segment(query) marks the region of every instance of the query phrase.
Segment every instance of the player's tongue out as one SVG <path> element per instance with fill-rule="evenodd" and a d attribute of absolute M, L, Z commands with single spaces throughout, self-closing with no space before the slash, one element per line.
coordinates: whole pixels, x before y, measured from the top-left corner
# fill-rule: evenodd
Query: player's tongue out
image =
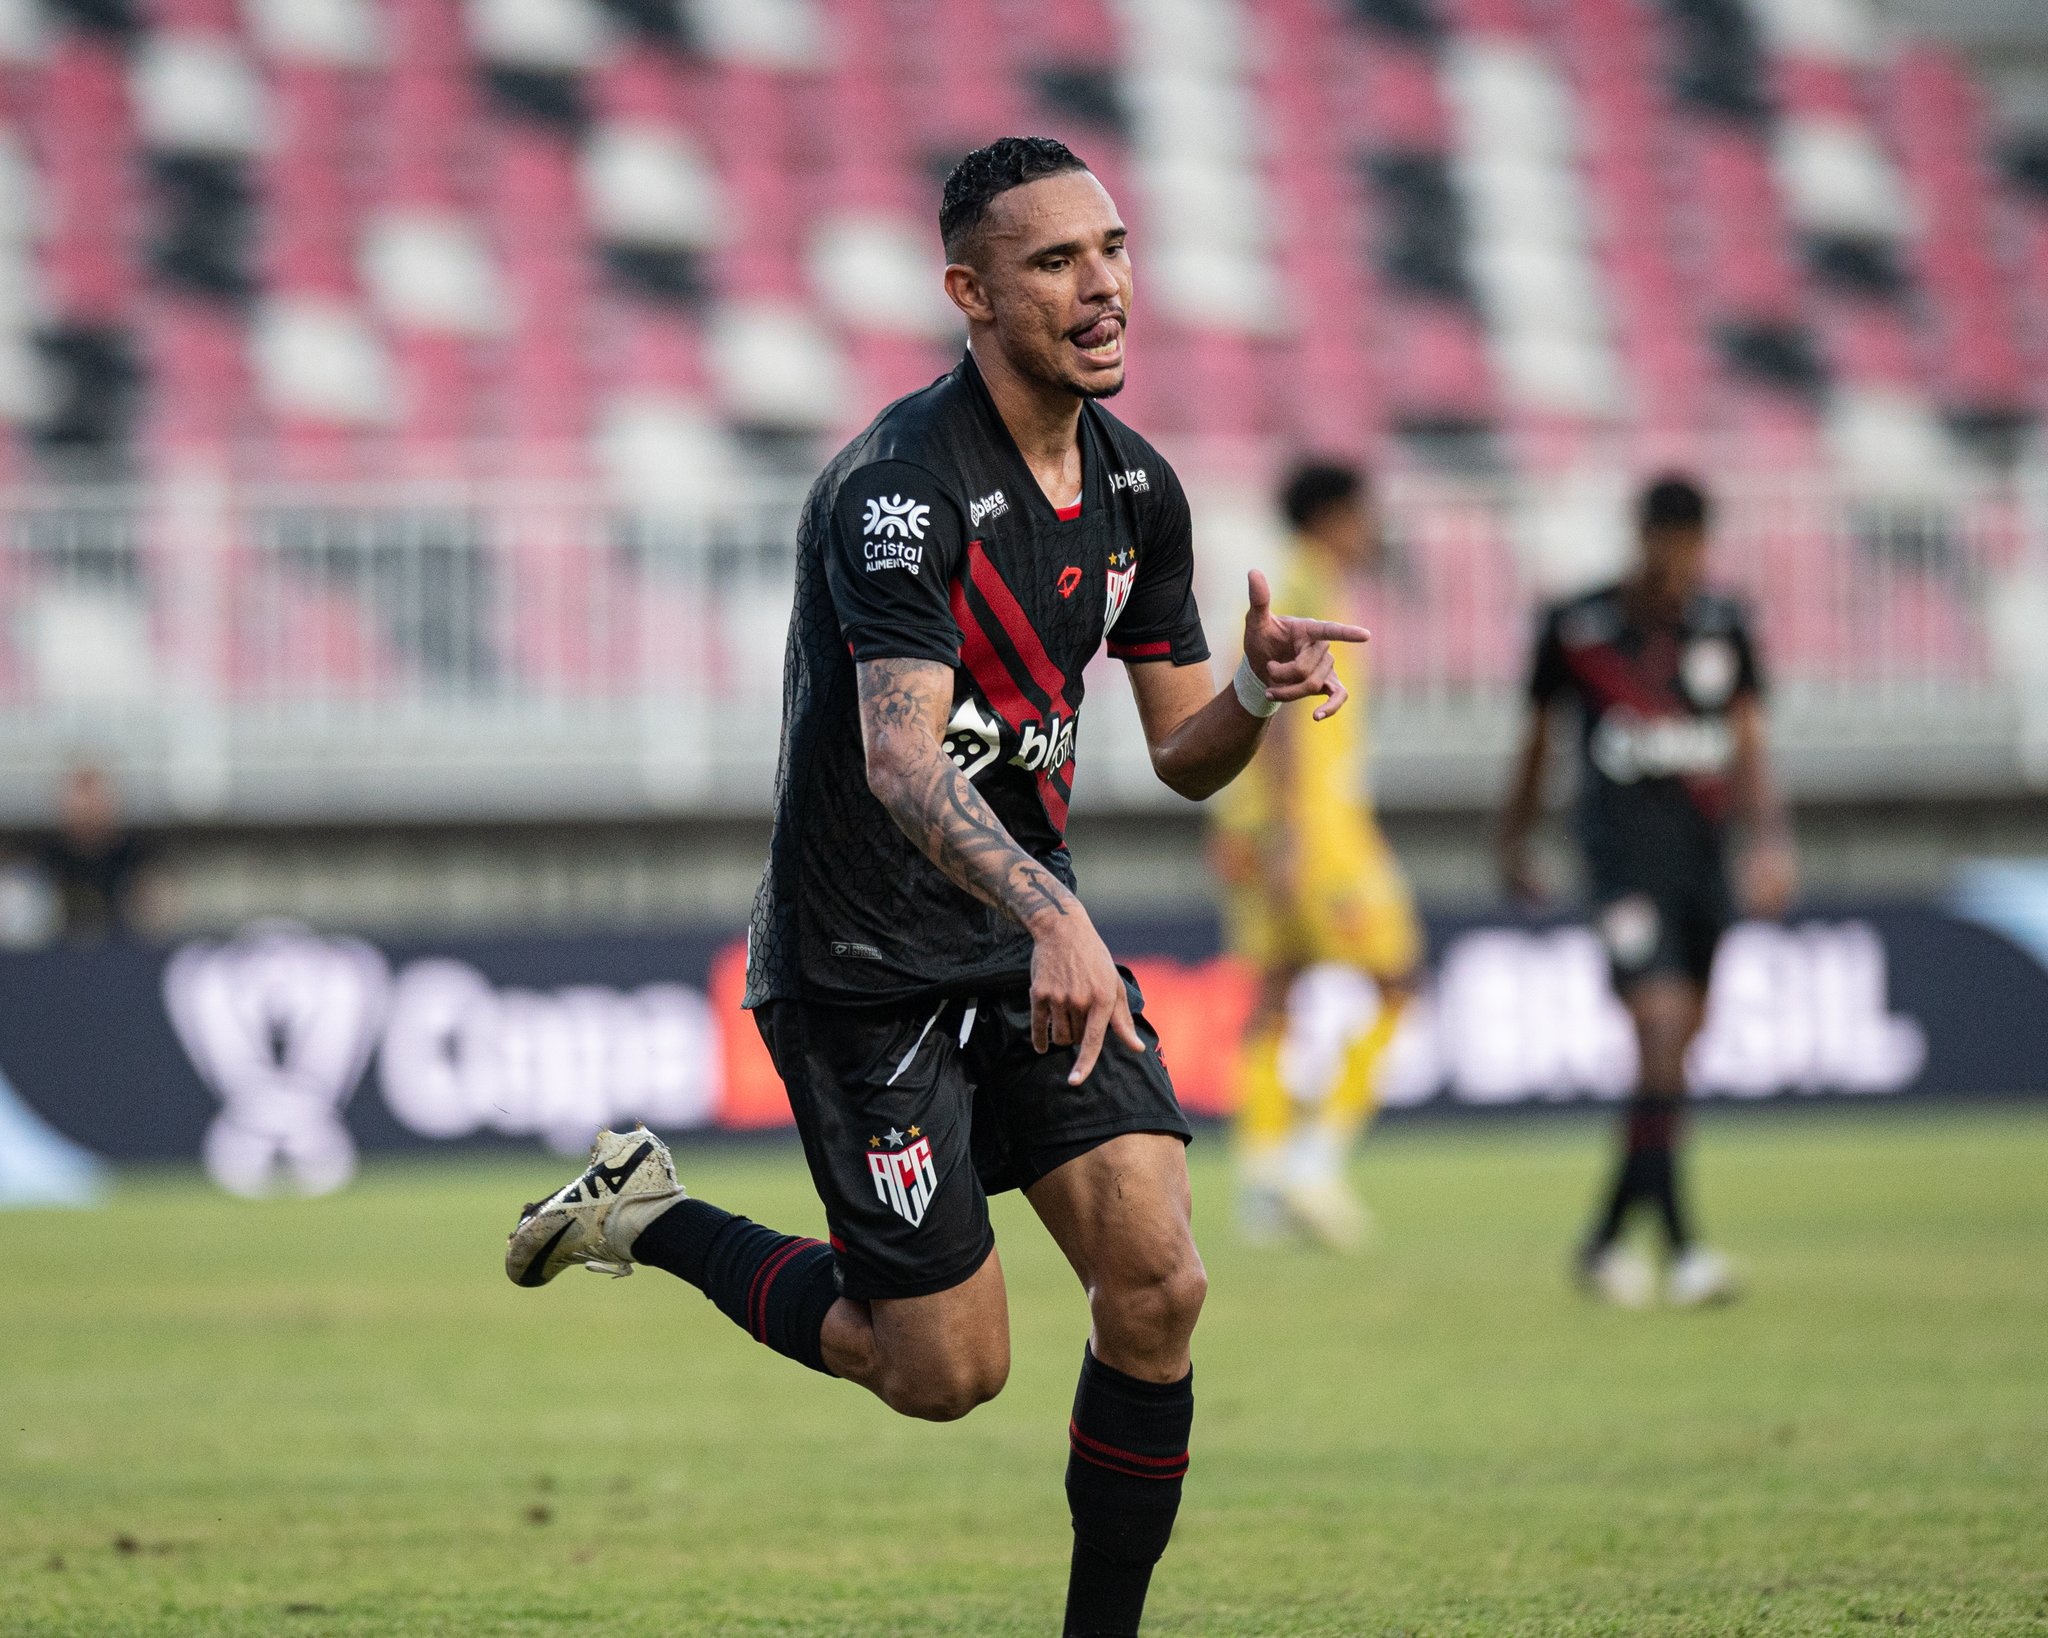
<path fill-rule="evenodd" d="M 1079 330 L 1070 333 L 1070 339 L 1081 351 L 1094 357 L 1105 359 L 1114 357 L 1120 346 L 1122 324 L 1114 315 L 1106 316 Z"/>

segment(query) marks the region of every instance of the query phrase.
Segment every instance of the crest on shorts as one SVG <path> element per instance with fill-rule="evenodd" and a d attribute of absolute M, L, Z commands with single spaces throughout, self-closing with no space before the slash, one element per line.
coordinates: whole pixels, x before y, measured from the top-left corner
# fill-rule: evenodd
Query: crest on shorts
<path fill-rule="evenodd" d="M 867 1159 L 878 1198 L 913 1227 L 921 1225 L 938 1182 L 929 1138 L 913 1126 L 908 1134 L 895 1129 L 869 1141 Z"/>

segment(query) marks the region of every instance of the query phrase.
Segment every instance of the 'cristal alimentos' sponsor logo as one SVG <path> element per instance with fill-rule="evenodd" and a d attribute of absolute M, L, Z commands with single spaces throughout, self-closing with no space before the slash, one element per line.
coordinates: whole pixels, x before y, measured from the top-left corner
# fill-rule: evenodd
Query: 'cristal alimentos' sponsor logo
<path fill-rule="evenodd" d="M 867 572 L 903 568 L 915 576 L 921 572 L 924 538 L 931 510 L 930 506 L 899 495 L 868 498 L 863 516 L 864 554 Z"/>

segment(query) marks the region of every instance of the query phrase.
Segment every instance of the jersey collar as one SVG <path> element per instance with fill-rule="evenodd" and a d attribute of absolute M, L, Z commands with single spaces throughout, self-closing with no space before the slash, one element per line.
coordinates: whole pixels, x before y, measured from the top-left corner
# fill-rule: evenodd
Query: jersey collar
<path fill-rule="evenodd" d="M 1091 434 L 1097 430 L 1094 403 L 1083 398 L 1077 432 L 1081 458 L 1082 478 L 1079 509 L 1069 517 L 1062 517 L 1036 479 L 994 401 L 970 349 L 964 350 L 959 372 L 1003 460 L 1011 467 L 1011 480 L 1041 527 L 1057 527 L 1084 516 L 1102 504 L 1093 493 L 1096 474 L 1101 465 Z"/>

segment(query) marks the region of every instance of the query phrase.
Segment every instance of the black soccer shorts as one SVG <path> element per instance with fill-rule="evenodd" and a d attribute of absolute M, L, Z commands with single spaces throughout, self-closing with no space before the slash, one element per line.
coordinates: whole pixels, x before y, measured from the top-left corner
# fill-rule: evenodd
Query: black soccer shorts
<path fill-rule="evenodd" d="M 1704 989 L 1708 985 L 1718 944 L 1735 920 L 1734 902 L 1723 870 L 1717 860 L 1684 869 L 1637 873 L 1626 877 L 1596 874 L 1594 884 L 1594 923 L 1608 954 L 1615 991 L 1624 995 L 1636 983 L 1654 976 L 1682 975 Z"/>
<path fill-rule="evenodd" d="M 979 1269 L 994 1246 L 987 1196 L 1036 1182 L 1060 1165 L 1123 1133 L 1158 1132 L 1192 1141 L 1135 982 L 1123 971 L 1130 1009 L 1146 1050 L 1140 1055 L 1110 1036 L 1088 1081 L 1069 1087 L 1074 1048 L 1054 1046 L 1041 1056 L 1031 1045 L 1029 988 L 1021 985 L 986 996 L 858 1008 L 779 999 L 756 1008 L 757 1023 L 787 1091 L 815 1186 L 824 1204 L 844 1294 L 857 1300 L 924 1296 L 961 1284 Z"/>

